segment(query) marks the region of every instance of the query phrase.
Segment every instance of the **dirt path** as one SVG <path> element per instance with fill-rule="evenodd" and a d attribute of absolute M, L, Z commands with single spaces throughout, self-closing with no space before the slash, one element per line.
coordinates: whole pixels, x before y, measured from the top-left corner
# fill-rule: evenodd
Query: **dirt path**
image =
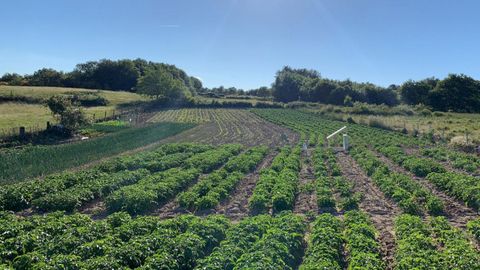
<path fill-rule="evenodd" d="M 387 263 L 387 269 L 392 269 L 394 260 L 395 249 L 394 226 L 394 218 L 401 213 L 400 208 L 388 200 L 379 189 L 375 186 L 373 182 L 365 173 L 354 160 L 352 157 L 342 152 L 336 153 L 337 158 L 337 162 L 344 177 L 354 183 L 353 192 L 362 192 L 363 198 L 359 205 L 360 209 L 367 213 L 370 217 L 375 227 L 379 233 L 378 239 L 381 245 L 383 258 Z"/>
<path fill-rule="evenodd" d="M 270 166 L 274 158 L 277 155 L 277 151 L 272 151 L 257 167 L 254 172 L 250 173 L 245 177 L 241 181 L 232 193 L 229 200 L 223 202 L 217 207 L 215 212 L 218 214 L 224 214 L 232 220 L 239 220 L 249 215 L 248 201 L 254 190 L 256 183 L 259 178 L 261 170 L 266 168 Z"/>
<path fill-rule="evenodd" d="M 312 183 L 315 183 L 315 178 L 312 166 L 312 149 L 308 149 L 302 153 L 301 160 L 301 169 L 299 175 L 299 191 L 296 197 L 294 208 L 293 212 L 297 214 L 318 213 L 318 208 L 316 194 L 315 189 L 312 190 L 305 188 Z"/>
<path fill-rule="evenodd" d="M 451 225 L 465 230 L 467 222 L 479 216 L 477 212 L 464 205 L 463 203 L 456 200 L 445 193 L 436 188 L 433 184 L 424 178 L 416 176 L 402 167 L 398 165 L 385 156 L 375 151 L 372 152 L 393 171 L 403 174 L 407 175 L 416 181 L 429 190 L 441 200 L 443 201 L 445 214 Z"/>

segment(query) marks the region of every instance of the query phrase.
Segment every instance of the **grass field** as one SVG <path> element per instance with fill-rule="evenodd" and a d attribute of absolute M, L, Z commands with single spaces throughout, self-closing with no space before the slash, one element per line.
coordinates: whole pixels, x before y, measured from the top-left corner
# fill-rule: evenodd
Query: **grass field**
<path fill-rule="evenodd" d="M 434 134 L 440 137 L 444 137 L 448 141 L 455 137 L 458 137 L 456 139 L 464 140 L 467 132 L 470 141 L 480 142 L 480 114 L 455 113 L 451 112 L 438 112 L 427 116 L 419 115 L 405 116 L 407 115 L 391 115 L 387 116 L 379 115 L 366 115 L 335 113 L 330 113 L 330 115 L 345 121 L 350 117 L 357 123 L 365 125 L 369 125 L 373 122 L 379 123 L 393 130 L 401 132 L 405 127 L 410 134 L 415 130 L 417 130 L 421 133 L 427 133 L 433 130 Z M 306 110 L 312 112 L 318 112 L 315 109 Z"/>
<path fill-rule="evenodd" d="M 84 108 L 87 115 L 92 118 L 95 113 L 96 118 L 104 117 L 106 111 L 109 116 L 120 104 L 124 104 L 132 102 L 146 100 L 146 98 L 134 93 L 119 91 L 91 90 L 87 89 L 60 88 L 56 87 L 39 87 L 17 86 L 0 86 L 0 95 L 13 95 L 34 97 L 41 98 L 47 98 L 53 95 L 80 92 L 94 92 L 107 99 L 110 103 L 106 106 L 101 106 Z M 37 127 L 41 129 L 46 127 L 46 121 L 54 121 L 49 109 L 47 107 L 37 104 L 26 104 L 9 102 L 0 104 L 0 130 L 5 129 L 9 129 L 24 126 L 28 128 L 33 127 Z"/>

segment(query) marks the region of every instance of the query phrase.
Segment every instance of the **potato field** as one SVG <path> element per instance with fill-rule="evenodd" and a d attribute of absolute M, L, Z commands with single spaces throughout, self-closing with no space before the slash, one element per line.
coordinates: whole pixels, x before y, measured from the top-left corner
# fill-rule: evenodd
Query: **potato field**
<path fill-rule="evenodd" d="M 193 127 L 161 139 L 154 147 L 108 158 L 80 168 L 20 180 L 0 185 L 0 269 L 172 269 L 221 270 L 260 269 L 341 270 L 480 269 L 480 158 L 419 138 L 371 127 L 326 119 L 317 114 L 291 109 L 214 109 L 186 108 L 159 111 L 148 122 L 191 123 Z M 347 151 L 340 150 L 338 140 L 327 141 L 326 137 L 346 125 L 351 148 Z"/>

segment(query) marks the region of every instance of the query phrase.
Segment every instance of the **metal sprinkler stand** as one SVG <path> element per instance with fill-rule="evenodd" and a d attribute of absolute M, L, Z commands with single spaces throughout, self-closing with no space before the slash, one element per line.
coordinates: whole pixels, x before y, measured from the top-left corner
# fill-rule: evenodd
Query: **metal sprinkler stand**
<path fill-rule="evenodd" d="M 328 147 L 330 147 L 330 139 L 341 133 L 342 131 L 346 131 L 347 127 L 348 126 L 345 126 L 341 128 L 328 136 L 327 136 L 326 140 L 327 138 Z M 347 134 L 345 133 L 343 133 L 343 151 L 347 152 L 349 147 L 349 138 Z"/>

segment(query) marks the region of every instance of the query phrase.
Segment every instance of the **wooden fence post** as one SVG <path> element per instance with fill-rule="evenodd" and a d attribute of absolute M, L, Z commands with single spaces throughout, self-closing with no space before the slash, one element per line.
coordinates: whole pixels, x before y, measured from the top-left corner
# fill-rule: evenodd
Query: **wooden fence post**
<path fill-rule="evenodd" d="M 19 136 L 22 138 L 26 137 L 25 136 L 25 126 L 24 128 L 23 126 L 19 128 Z"/>

